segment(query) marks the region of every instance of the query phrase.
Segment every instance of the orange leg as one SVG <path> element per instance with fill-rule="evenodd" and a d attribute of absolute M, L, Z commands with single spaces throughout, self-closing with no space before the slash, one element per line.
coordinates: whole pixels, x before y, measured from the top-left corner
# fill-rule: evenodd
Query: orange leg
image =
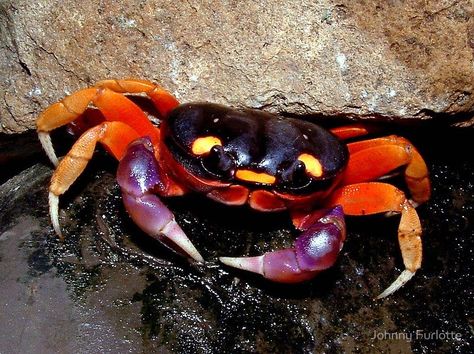
<path fill-rule="evenodd" d="M 349 162 L 344 177 L 343 184 L 348 185 L 356 183 L 370 181 L 384 176 L 401 166 L 406 166 L 404 173 L 405 180 L 412 196 L 413 200 L 418 203 L 426 202 L 430 197 L 431 190 L 427 167 L 422 157 L 413 145 L 407 140 L 403 138 L 395 136 L 385 137 L 355 142 L 348 144 L 350 155 Z"/>
<path fill-rule="evenodd" d="M 355 124 L 347 125 L 330 129 L 331 132 L 336 135 L 339 139 L 344 140 L 361 136 L 376 132 L 379 130 L 372 126 L 362 123 L 357 123 Z"/>
<path fill-rule="evenodd" d="M 104 87 L 116 92 L 123 93 L 137 94 L 138 93 L 144 93 L 151 99 L 162 118 L 167 117 L 170 111 L 180 104 L 179 103 L 176 98 L 163 88 L 149 81 L 145 80 L 132 79 L 118 80 L 111 79 L 113 80 L 106 80 L 100 81 L 95 85 L 98 87 Z"/>
<path fill-rule="evenodd" d="M 422 258 L 422 245 L 421 238 L 422 230 L 420 221 L 416 211 L 409 201 L 405 197 L 404 193 L 390 184 L 375 182 L 356 184 L 345 186 L 335 191 L 328 202 L 328 206 L 342 205 L 345 215 L 365 215 L 389 212 L 397 212 L 401 213 L 401 218 L 398 230 L 398 238 L 405 269 L 399 277 L 383 292 L 377 298 L 382 298 L 388 296 L 397 290 L 413 277 L 417 269 L 420 269 Z"/>
<path fill-rule="evenodd" d="M 84 170 L 89 160 L 92 158 L 97 142 L 101 143 L 111 152 L 113 156 L 119 160 L 122 158 L 126 151 L 128 144 L 139 137 L 136 131 L 127 125 L 121 122 L 106 122 L 88 130 L 79 138 L 65 157 L 61 160 L 52 177 L 49 192 L 49 201 L 50 213 L 53 226 L 57 234 L 62 238 L 58 216 L 58 197 L 68 190 L 68 189 Z"/>
<path fill-rule="evenodd" d="M 107 121 L 121 121 L 133 128 L 141 136 L 149 136 L 156 147 L 160 138 L 158 129 L 152 125 L 145 113 L 134 103 L 121 93 L 146 93 L 153 102 L 161 114 L 168 114 L 170 110 L 178 105 L 176 99 L 166 91 L 148 81 L 131 80 L 110 80 L 99 82 L 96 87 L 80 90 L 47 108 L 40 116 L 37 121 L 37 127 L 39 138 L 50 160 L 57 166 L 57 159 L 50 139 L 49 132 L 56 128 L 68 124 L 84 113 L 88 106 L 92 104 L 100 110 Z"/>

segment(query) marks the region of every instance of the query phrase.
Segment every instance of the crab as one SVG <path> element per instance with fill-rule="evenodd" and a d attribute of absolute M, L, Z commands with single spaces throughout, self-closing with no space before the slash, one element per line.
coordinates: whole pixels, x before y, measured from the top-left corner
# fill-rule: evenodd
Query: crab
<path fill-rule="evenodd" d="M 38 135 L 45 152 L 56 167 L 49 188 L 49 207 L 52 224 L 57 235 L 62 239 L 58 210 L 59 198 L 81 174 L 92 157 L 98 142 L 118 160 L 117 179 L 128 215 L 144 232 L 175 251 L 198 262 L 204 262 L 203 258 L 175 220 L 174 216 L 160 198 L 180 196 L 190 192 L 200 193 L 220 203 L 237 206 L 246 205 L 259 212 L 277 212 L 288 211 L 295 228 L 301 232 L 291 247 L 252 257 L 219 257 L 225 265 L 260 274 L 271 281 L 290 283 L 306 281 L 334 265 L 346 239 L 345 215 L 355 216 L 382 213 L 401 214 L 398 230 L 398 239 L 405 268 L 397 278 L 378 298 L 390 295 L 410 280 L 422 264 L 422 225 L 414 207 L 430 198 L 430 183 L 427 166 L 417 149 L 405 138 L 393 135 L 362 140 L 357 140 L 371 132 L 370 126 L 360 123 L 343 126 L 327 130 L 311 122 L 282 117 L 258 110 L 233 108 L 211 103 L 192 103 L 180 104 L 172 94 L 150 81 L 134 79 L 114 80 L 99 81 L 95 86 L 77 91 L 47 108 L 37 119 Z M 76 123 L 88 127 L 61 161 L 57 159 L 49 133 L 58 127 Z M 143 110 L 128 95 L 143 95 L 151 101 L 162 119 L 159 126 L 151 122 Z M 411 197 L 407 198 L 402 190 L 379 180 L 395 171 L 402 173 Z M 83 119 L 90 107 L 97 113 L 92 120 Z"/>

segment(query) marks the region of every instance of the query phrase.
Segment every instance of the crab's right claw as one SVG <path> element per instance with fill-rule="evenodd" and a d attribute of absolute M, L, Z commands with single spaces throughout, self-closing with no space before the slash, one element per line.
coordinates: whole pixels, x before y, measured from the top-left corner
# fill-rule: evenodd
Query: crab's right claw
<path fill-rule="evenodd" d="M 177 252 L 190 257 L 199 262 L 204 262 L 203 258 L 176 222 L 173 214 L 161 201 L 153 192 L 166 189 L 165 176 L 163 176 L 153 153 L 153 147 L 150 140 L 146 138 L 141 138 L 132 143 L 129 147 L 123 159 L 120 161 L 117 173 L 117 181 L 121 188 L 125 207 L 130 216 L 133 220 L 142 230 L 168 247 Z"/>
<path fill-rule="evenodd" d="M 304 281 L 312 278 L 322 271 L 331 267 L 335 262 L 345 240 L 345 227 L 344 216 L 341 206 L 336 206 L 310 226 L 295 240 L 294 247 L 267 253 L 263 255 L 254 257 L 221 257 L 220 261 L 229 266 L 248 271 L 260 274 L 266 278 L 276 282 L 293 283 Z"/>

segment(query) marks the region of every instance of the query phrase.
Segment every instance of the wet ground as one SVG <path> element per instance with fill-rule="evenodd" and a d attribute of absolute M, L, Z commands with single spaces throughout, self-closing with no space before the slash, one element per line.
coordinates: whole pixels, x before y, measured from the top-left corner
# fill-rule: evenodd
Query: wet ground
<path fill-rule="evenodd" d="M 414 130 L 418 135 L 411 136 L 426 158 L 432 171 L 433 199 L 418 209 L 424 229 L 424 266 L 405 287 L 387 299 L 373 300 L 400 272 L 403 267 L 396 240 L 398 217 L 368 217 L 348 219 L 348 238 L 337 265 L 312 281 L 296 286 L 272 284 L 258 277 L 231 270 L 216 262 L 219 255 L 252 255 L 289 244 L 295 235 L 285 214 L 271 215 L 256 214 L 245 209 L 227 208 L 196 196 L 167 201 L 178 220 L 207 261 L 204 265 L 192 264 L 168 251 L 146 236 L 131 223 L 123 209 L 118 188 L 114 180 L 115 162 L 100 152 L 80 180 L 61 201 L 61 222 L 67 238 L 62 244 L 54 235 L 48 217 L 47 188 L 52 169 L 45 160 L 23 170 L 0 187 L 0 353 L 98 353 L 178 352 L 183 353 L 244 353 L 397 352 L 474 352 L 473 276 L 474 250 L 472 219 L 474 203 L 474 164 L 471 158 L 474 134 L 470 131 L 449 130 L 423 126 Z M 12 166 L 4 167 L 3 175 L 11 176 Z"/>

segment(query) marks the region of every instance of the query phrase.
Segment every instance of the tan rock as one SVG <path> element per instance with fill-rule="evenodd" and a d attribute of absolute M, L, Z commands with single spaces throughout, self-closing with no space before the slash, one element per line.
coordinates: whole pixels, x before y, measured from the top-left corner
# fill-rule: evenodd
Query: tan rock
<path fill-rule="evenodd" d="M 140 1 L 101 1 L 5 0 L 0 3 L 0 94 L 3 102 L 0 106 L 1 132 L 18 132 L 34 127 L 34 121 L 40 111 L 65 95 L 105 78 L 141 77 L 161 83 L 183 101 L 202 100 L 252 107 L 291 114 L 347 115 L 357 117 L 420 118 L 440 117 L 450 123 L 473 125 L 474 105 L 473 87 L 474 71 L 474 27 L 471 0 L 449 1 L 315 1 L 168 1 L 162 0 Z"/>

